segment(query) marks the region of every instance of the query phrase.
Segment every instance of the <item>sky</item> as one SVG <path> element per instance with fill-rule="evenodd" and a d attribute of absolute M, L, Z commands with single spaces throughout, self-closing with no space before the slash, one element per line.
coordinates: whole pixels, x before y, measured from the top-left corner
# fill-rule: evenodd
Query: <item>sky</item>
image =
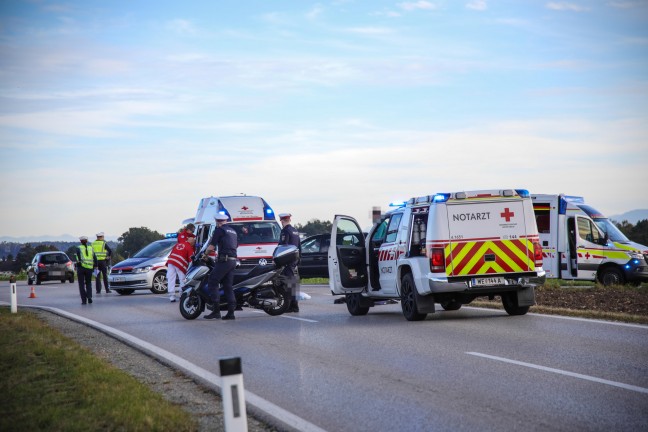
<path fill-rule="evenodd" d="M 294 223 L 306 224 L 310 219 L 331 220 L 335 214 L 349 214 L 368 227 L 373 206 L 386 211 L 390 202 L 440 192 L 492 189 L 523 188 L 533 193 L 561 193 L 584 196 L 587 202 L 609 216 L 648 206 L 648 0 L 528 1 L 511 0 L 325 1 L 97 1 L 1 0 L 0 5 L 0 236 L 91 236 L 102 230 L 109 239 L 141 225 L 163 233 L 179 230 L 183 220 L 194 216 L 201 197 L 243 194 L 263 196 L 276 213 L 292 212 Z"/>

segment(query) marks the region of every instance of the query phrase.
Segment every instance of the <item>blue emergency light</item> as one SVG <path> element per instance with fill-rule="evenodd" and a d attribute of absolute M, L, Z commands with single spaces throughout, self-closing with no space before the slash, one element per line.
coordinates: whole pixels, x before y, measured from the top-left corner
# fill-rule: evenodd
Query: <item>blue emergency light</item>
<path fill-rule="evenodd" d="M 407 204 L 406 203 L 405 201 L 396 201 L 389 203 L 389 206 L 392 207 L 403 207 Z"/>
<path fill-rule="evenodd" d="M 529 191 L 525 189 L 517 189 L 515 190 L 521 198 L 528 198 L 530 195 Z"/>
<path fill-rule="evenodd" d="M 176 238 L 178 237 L 178 233 L 177 232 L 175 233 L 167 233 L 165 234 L 165 238 Z"/>
<path fill-rule="evenodd" d="M 432 199 L 432 202 L 446 202 L 450 198 L 450 194 L 448 193 L 438 193 L 434 195 Z"/>

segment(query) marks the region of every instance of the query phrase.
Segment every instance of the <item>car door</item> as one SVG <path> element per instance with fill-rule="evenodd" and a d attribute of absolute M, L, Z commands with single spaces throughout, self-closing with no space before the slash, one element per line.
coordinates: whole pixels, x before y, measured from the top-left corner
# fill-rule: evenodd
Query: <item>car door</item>
<path fill-rule="evenodd" d="M 601 252 L 601 248 L 605 245 L 605 237 L 594 222 L 589 217 L 576 216 L 576 231 L 577 235 L 576 239 L 577 247 L 577 260 L 578 278 L 589 279 L 595 278 L 599 265 L 605 258 Z"/>
<path fill-rule="evenodd" d="M 327 258 L 327 254 L 330 241 L 329 234 L 322 235 L 318 235 L 307 238 L 301 243 L 301 254 L 299 268 L 300 277 L 319 277 L 328 278 Z"/>
<path fill-rule="evenodd" d="M 380 285 L 382 291 L 391 293 L 396 292 L 397 262 L 401 251 L 397 242 L 398 232 L 403 215 L 402 213 L 396 213 L 391 215 L 387 229 L 385 238 L 378 251 L 378 265 Z"/>
<path fill-rule="evenodd" d="M 364 244 L 364 236 L 356 220 L 352 217 L 341 215 L 336 215 L 333 222 L 331 234 L 330 246 L 328 252 L 329 285 L 334 294 L 358 293 L 366 289 L 367 283 L 366 251 Z M 348 238 L 355 238 L 360 239 L 360 243 L 350 242 Z"/>

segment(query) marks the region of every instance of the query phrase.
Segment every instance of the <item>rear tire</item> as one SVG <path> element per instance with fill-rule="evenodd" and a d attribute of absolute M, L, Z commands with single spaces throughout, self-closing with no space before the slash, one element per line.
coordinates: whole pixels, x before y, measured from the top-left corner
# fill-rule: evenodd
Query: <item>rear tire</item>
<path fill-rule="evenodd" d="M 603 269 L 599 275 L 599 280 L 601 284 L 605 286 L 618 285 L 623 285 L 625 281 L 624 276 L 620 270 L 615 267 L 608 267 Z"/>
<path fill-rule="evenodd" d="M 362 316 L 367 314 L 370 308 L 361 306 L 361 294 L 357 293 L 351 294 L 346 294 L 346 302 L 347 308 L 349 312 L 352 316 Z"/>
<path fill-rule="evenodd" d="M 166 271 L 161 271 L 156 273 L 153 279 L 151 290 L 154 294 L 163 294 L 167 293 L 167 288 L 168 290 L 167 284 Z"/>
<path fill-rule="evenodd" d="M 505 310 L 509 315 L 514 316 L 525 315 L 528 311 L 530 306 L 518 306 L 518 300 L 516 292 L 510 292 L 501 295 L 502 303 Z"/>
<path fill-rule="evenodd" d="M 75 280 L 74 275 L 72 275 L 68 278 L 68 282 L 70 283 L 74 283 Z"/>
<path fill-rule="evenodd" d="M 282 314 L 286 312 L 290 306 L 292 298 L 290 294 L 284 285 L 273 285 L 273 290 L 275 294 L 277 301 L 277 306 L 267 306 L 262 308 L 268 315 L 273 316 L 277 316 Z"/>
<path fill-rule="evenodd" d="M 121 295 L 129 295 L 133 293 L 135 291 L 132 289 L 115 289 L 116 292 Z"/>
<path fill-rule="evenodd" d="M 203 301 L 200 296 L 195 293 L 194 291 L 190 291 L 188 295 L 187 292 L 183 292 L 180 297 L 179 306 L 180 312 L 183 317 L 188 320 L 193 320 L 197 318 L 201 314 L 204 309 Z"/>
<path fill-rule="evenodd" d="M 401 285 L 401 306 L 404 317 L 409 321 L 420 321 L 426 318 L 427 314 L 418 312 L 414 282 L 412 274 L 408 273 L 402 278 Z"/>

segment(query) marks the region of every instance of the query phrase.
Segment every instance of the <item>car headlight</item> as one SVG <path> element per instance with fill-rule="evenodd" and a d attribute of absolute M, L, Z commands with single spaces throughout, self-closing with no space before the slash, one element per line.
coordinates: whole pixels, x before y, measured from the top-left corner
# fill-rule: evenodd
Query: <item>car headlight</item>
<path fill-rule="evenodd" d="M 638 252 L 634 252 L 630 254 L 631 258 L 641 260 L 645 259 L 644 258 L 643 254 L 642 254 Z"/>
<path fill-rule="evenodd" d="M 147 267 L 142 267 L 134 269 L 134 273 L 145 273 L 150 271 L 152 267 L 153 266 L 145 266 Z"/>

